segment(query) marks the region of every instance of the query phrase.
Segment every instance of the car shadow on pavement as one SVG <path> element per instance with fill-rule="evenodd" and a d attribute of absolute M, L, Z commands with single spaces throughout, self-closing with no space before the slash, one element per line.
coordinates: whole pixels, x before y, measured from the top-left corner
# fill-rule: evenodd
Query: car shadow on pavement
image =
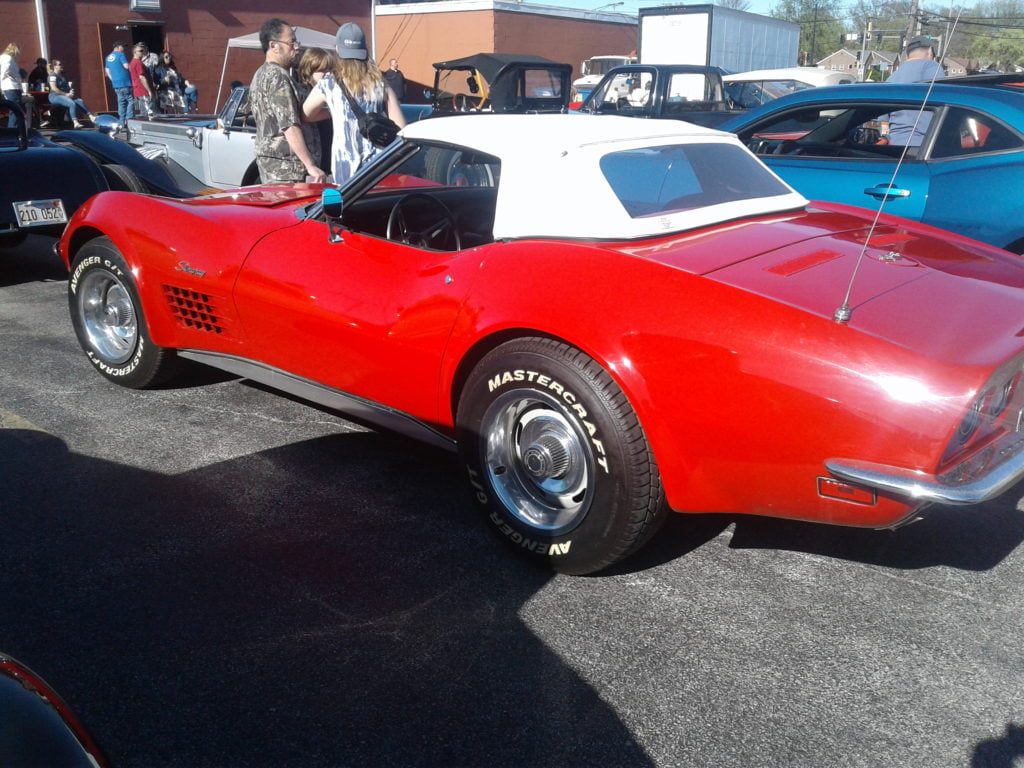
<path fill-rule="evenodd" d="M 648 545 L 633 556 L 600 574 L 606 576 L 640 572 L 685 556 L 719 536 L 727 533 L 728 547 L 738 549 L 778 549 L 906 570 L 945 566 L 971 571 L 986 571 L 998 565 L 1024 541 L 1024 514 L 1016 506 L 1024 491 L 1022 483 L 998 499 L 973 507 L 933 507 L 923 512 L 920 520 L 896 530 L 875 530 L 748 515 L 722 514 L 669 514 L 665 524 Z"/>
<path fill-rule="evenodd" d="M 745 549 L 781 549 L 906 570 L 944 566 L 970 571 L 984 571 L 996 567 L 1024 541 L 1024 514 L 1016 508 L 1024 488 L 1018 486 L 998 499 L 973 507 L 933 507 L 924 511 L 920 520 L 896 530 L 873 530 L 755 517 L 734 517 L 735 526 L 730 543 L 730 547 Z"/>
<path fill-rule="evenodd" d="M 23 659 L 59 689 L 116 765 L 433 766 L 646 766 L 654 764 L 613 710 L 519 619 L 520 607 L 553 578 L 549 572 L 516 557 L 481 524 L 458 481 L 452 456 L 378 433 L 350 433 L 307 440 L 170 475 L 77 454 L 56 437 L 28 429 L 0 429 L 0 510 L 5 556 L 0 563 L 0 648 Z"/>
<path fill-rule="evenodd" d="M 17 246 L 0 248 L 0 288 L 24 283 L 67 279 L 68 273 L 60 259 L 51 249 L 56 242 L 55 238 L 38 235 L 29 235 L 25 241 Z"/>
<path fill-rule="evenodd" d="M 727 531 L 733 520 L 732 516 L 713 514 L 678 514 L 670 512 L 663 525 L 643 548 L 625 560 L 599 573 L 600 577 L 642 572 L 684 557 Z"/>
<path fill-rule="evenodd" d="M 1004 734 L 999 737 L 985 740 L 978 743 L 973 752 L 969 768 L 1012 768 L 1019 764 L 1016 759 L 1024 756 L 1024 726 L 1012 722 L 1007 724 Z"/>

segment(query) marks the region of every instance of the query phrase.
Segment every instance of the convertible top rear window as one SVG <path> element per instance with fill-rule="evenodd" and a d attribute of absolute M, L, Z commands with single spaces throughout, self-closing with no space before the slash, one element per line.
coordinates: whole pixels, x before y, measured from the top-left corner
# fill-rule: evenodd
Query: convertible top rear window
<path fill-rule="evenodd" d="M 652 147 L 612 153 L 600 158 L 600 168 L 616 196 L 632 219 L 736 201 L 789 194 L 790 190 L 759 162 L 740 147 L 722 143 L 701 143 L 697 144 Z"/>

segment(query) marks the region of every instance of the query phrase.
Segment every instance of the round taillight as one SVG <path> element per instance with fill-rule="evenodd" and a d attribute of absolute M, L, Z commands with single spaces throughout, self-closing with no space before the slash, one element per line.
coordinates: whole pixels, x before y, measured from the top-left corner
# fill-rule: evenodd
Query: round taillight
<path fill-rule="evenodd" d="M 1020 378 L 1020 373 L 1018 372 L 993 392 L 993 396 L 989 406 L 989 413 L 994 417 L 1000 416 L 1005 410 L 1012 398 Z"/>
<path fill-rule="evenodd" d="M 959 424 L 955 438 L 958 445 L 962 446 L 966 444 L 977 431 L 980 425 L 984 402 L 986 398 L 984 392 L 981 396 L 977 397 L 971 405 L 967 413 Z"/>

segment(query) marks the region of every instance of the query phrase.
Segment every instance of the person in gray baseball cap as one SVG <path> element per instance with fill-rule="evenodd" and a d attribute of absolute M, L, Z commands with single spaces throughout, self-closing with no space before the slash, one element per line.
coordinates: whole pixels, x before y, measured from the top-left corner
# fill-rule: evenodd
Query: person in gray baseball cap
<path fill-rule="evenodd" d="M 940 64 L 935 59 L 935 50 L 936 40 L 928 35 L 918 35 L 907 40 L 904 50 L 904 60 L 893 74 L 889 77 L 887 82 L 905 83 L 916 82 L 928 82 L 945 76 L 945 72 Z"/>
<path fill-rule="evenodd" d="M 945 76 L 945 72 L 940 63 L 935 60 L 934 38 L 926 35 L 918 35 L 907 40 L 904 50 L 904 60 L 895 72 L 888 78 L 887 82 L 896 83 L 929 82 Z M 878 116 L 883 128 L 882 142 L 894 145 L 915 147 L 920 146 L 931 122 L 932 114 L 931 110 L 897 110 L 886 116 Z"/>
<path fill-rule="evenodd" d="M 307 120 L 316 121 L 331 117 L 333 122 L 332 169 L 334 183 L 341 184 L 380 149 L 360 133 L 359 120 L 350 102 L 349 95 L 356 102 L 365 114 L 384 112 L 399 128 L 406 126 L 398 99 L 386 82 L 382 73 L 368 53 L 365 36 L 361 28 L 355 23 L 345 23 L 339 27 L 336 37 L 337 62 L 333 72 L 324 76 L 304 101 L 303 110 Z"/>
<path fill-rule="evenodd" d="M 340 58 L 345 59 L 365 61 L 368 57 L 365 36 L 361 28 L 356 23 L 345 23 L 339 27 L 336 36 L 336 47 Z"/>

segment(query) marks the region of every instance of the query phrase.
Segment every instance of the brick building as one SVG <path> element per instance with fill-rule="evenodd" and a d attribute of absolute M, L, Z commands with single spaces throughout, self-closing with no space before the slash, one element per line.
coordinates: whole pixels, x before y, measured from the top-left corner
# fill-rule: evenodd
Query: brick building
<path fill-rule="evenodd" d="M 2 47 L 13 41 L 22 49 L 18 64 L 30 71 L 37 57 L 60 58 L 81 97 L 95 110 L 116 109 L 116 103 L 103 75 L 103 60 L 115 39 L 130 44 L 141 40 L 155 50 L 171 50 L 183 74 L 200 87 L 200 110 L 213 110 L 227 39 L 256 31 L 265 19 L 276 14 L 295 24 L 333 33 L 345 20 L 369 25 L 370 0 L 298 0 L 292 3 L 264 4 L 237 0 L 49 0 L 0 0 Z M 260 51 L 231 51 L 225 82 L 237 79 L 247 82 L 263 58 Z"/>
<path fill-rule="evenodd" d="M 581 10 L 502 0 L 441 0 L 376 6 L 377 58 L 383 69 L 390 58 L 396 58 L 411 87 L 407 89 L 407 101 L 422 92 L 420 87 L 433 85 L 433 62 L 444 61 L 482 52 L 533 54 L 573 65 L 573 78 L 578 77 L 581 62 L 595 55 L 614 54 L 628 55 L 637 48 L 637 17 L 629 14 Z"/>
<path fill-rule="evenodd" d="M 388 58 L 398 58 L 405 75 L 414 82 L 410 94 L 420 93 L 414 83 L 433 84 L 432 62 L 479 52 L 532 53 L 579 66 L 582 60 L 596 54 L 628 53 L 636 47 L 636 18 L 625 14 L 581 11 L 497 0 L 444 0 L 437 2 L 376 5 L 377 28 L 375 37 L 371 28 L 371 0 L 293 0 L 289 3 L 257 3 L 245 0 L 0 0 L 1 48 L 14 41 L 22 49 L 18 64 L 30 71 L 37 57 L 60 58 L 77 91 L 95 112 L 116 108 L 115 98 L 103 75 L 103 59 L 115 41 L 147 43 L 152 50 L 171 50 L 183 74 L 200 87 L 200 111 L 213 111 L 228 40 L 257 31 L 265 19 L 278 14 L 290 23 L 333 34 L 342 23 L 355 21 L 376 41 L 377 59 L 386 67 Z M 263 59 L 260 50 L 231 49 L 223 82 L 248 81 Z"/>

